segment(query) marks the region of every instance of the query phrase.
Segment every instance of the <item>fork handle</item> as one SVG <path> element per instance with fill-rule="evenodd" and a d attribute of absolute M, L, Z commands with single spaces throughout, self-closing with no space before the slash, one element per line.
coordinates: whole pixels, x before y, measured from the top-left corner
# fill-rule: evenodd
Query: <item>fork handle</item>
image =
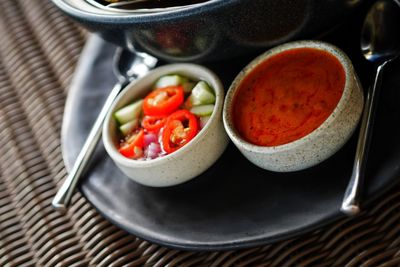
<path fill-rule="evenodd" d="M 78 181 L 82 175 L 85 169 L 88 165 L 92 155 L 100 139 L 102 130 L 102 126 L 106 116 L 111 106 L 114 102 L 116 98 L 124 86 L 124 82 L 118 82 L 112 89 L 91 129 L 87 138 L 84 143 L 82 148 L 70 172 L 55 196 L 52 202 L 53 207 L 62 212 L 65 212 L 70 202 L 73 193 Z"/>

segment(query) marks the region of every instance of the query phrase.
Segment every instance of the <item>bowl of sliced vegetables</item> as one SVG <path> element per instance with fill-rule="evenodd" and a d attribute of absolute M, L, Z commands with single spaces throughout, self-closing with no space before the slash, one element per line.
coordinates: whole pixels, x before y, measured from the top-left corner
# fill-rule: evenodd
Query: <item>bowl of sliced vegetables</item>
<path fill-rule="evenodd" d="M 142 78 L 129 84 L 121 93 L 108 113 L 103 128 L 103 142 L 107 152 L 123 173 L 133 180 L 141 184 L 149 186 L 160 187 L 176 185 L 187 181 L 199 175 L 211 166 L 221 155 L 225 149 L 229 140 L 223 126 L 222 119 L 222 111 L 224 95 L 223 87 L 218 77 L 208 69 L 194 64 L 170 64 L 155 69 Z"/>

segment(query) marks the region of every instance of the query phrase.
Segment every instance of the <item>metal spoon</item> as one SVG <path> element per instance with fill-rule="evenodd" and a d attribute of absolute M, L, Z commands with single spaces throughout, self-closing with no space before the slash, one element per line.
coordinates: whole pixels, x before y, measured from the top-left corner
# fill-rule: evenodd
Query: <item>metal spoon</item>
<path fill-rule="evenodd" d="M 375 79 L 372 87 L 368 89 L 360 130 L 352 176 L 345 193 L 341 208 L 342 212 L 349 215 L 356 215 L 360 210 L 359 203 L 363 185 L 367 158 L 372 132 L 373 124 L 382 77 L 383 70 L 387 63 L 398 57 L 400 50 L 400 35 L 398 30 L 400 26 L 400 2 L 397 0 L 379 0 L 373 4 L 366 18 L 362 29 L 361 40 L 361 50 L 365 58 L 377 66 Z"/>
<path fill-rule="evenodd" d="M 145 53 L 137 52 L 133 53 L 127 50 L 120 48 L 118 48 L 115 53 L 113 60 L 114 68 L 114 72 L 118 79 L 118 81 L 111 91 L 104 104 L 79 154 L 68 176 L 53 199 L 52 204 L 55 208 L 61 211 L 65 211 L 68 206 L 74 190 L 78 181 L 89 162 L 99 140 L 101 135 L 102 126 L 107 113 L 120 91 L 130 82 L 144 75 L 157 64 L 157 59 Z"/>

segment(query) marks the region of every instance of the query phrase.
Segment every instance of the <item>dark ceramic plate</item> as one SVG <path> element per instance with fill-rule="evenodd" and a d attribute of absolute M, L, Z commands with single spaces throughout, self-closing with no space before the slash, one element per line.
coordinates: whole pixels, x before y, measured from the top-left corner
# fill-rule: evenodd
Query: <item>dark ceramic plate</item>
<path fill-rule="evenodd" d="M 300 172 L 279 174 L 263 170 L 249 163 L 231 143 L 223 155 L 209 170 L 190 182 L 172 188 L 155 188 L 145 187 L 135 183 L 120 172 L 100 145 L 97 151 L 90 170 L 80 184 L 80 189 L 84 195 L 106 218 L 127 231 L 149 241 L 180 249 L 204 250 L 234 249 L 269 243 L 297 235 L 320 227 L 341 217 L 339 208 L 351 171 L 355 148 L 355 136 L 336 155 L 316 167 Z M 115 80 L 111 67 L 114 47 L 92 36 L 84 51 L 68 98 L 63 127 L 63 152 L 67 169 L 71 166 L 76 157 L 93 121 Z M 385 78 L 368 166 L 365 198 L 370 201 L 393 184 L 398 176 L 400 165 L 400 124 L 395 122 L 400 120 L 399 92 L 396 88 L 400 87 L 399 64 L 392 64 Z M 227 88 L 230 82 L 236 74 L 252 57 L 248 57 L 229 62 L 222 62 L 208 66 L 221 76 Z M 372 78 L 371 70 L 356 52 L 356 47 L 346 47 L 347 41 L 341 42 L 336 43 L 349 54 L 361 76 L 364 85 L 369 83 Z"/>

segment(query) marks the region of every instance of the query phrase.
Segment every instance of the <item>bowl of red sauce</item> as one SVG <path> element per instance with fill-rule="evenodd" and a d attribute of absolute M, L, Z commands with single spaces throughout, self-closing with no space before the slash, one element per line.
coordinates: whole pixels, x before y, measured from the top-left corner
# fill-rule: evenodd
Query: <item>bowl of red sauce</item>
<path fill-rule="evenodd" d="M 354 131 L 359 121 L 363 106 L 363 94 L 359 80 L 350 60 L 343 51 L 328 43 L 316 41 L 297 41 L 278 46 L 266 52 L 255 59 L 240 72 L 233 82 L 226 96 L 223 113 L 224 126 L 231 140 L 246 157 L 257 166 L 272 171 L 283 172 L 298 171 L 315 165 L 327 159 L 341 148 L 348 140 Z"/>
<path fill-rule="evenodd" d="M 219 79 L 213 72 L 206 68 L 195 64 L 171 64 L 154 69 L 143 77 L 129 84 L 120 94 L 111 108 L 105 120 L 103 127 L 103 143 L 108 154 L 123 173 L 136 182 L 147 186 L 158 187 L 173 186 L 193 179 L 209 168 L 221 155 L 227 146 L 229 139 L 225 131 L 222 120 L 222 112 L 224 97 L 224 89 Z"/>

